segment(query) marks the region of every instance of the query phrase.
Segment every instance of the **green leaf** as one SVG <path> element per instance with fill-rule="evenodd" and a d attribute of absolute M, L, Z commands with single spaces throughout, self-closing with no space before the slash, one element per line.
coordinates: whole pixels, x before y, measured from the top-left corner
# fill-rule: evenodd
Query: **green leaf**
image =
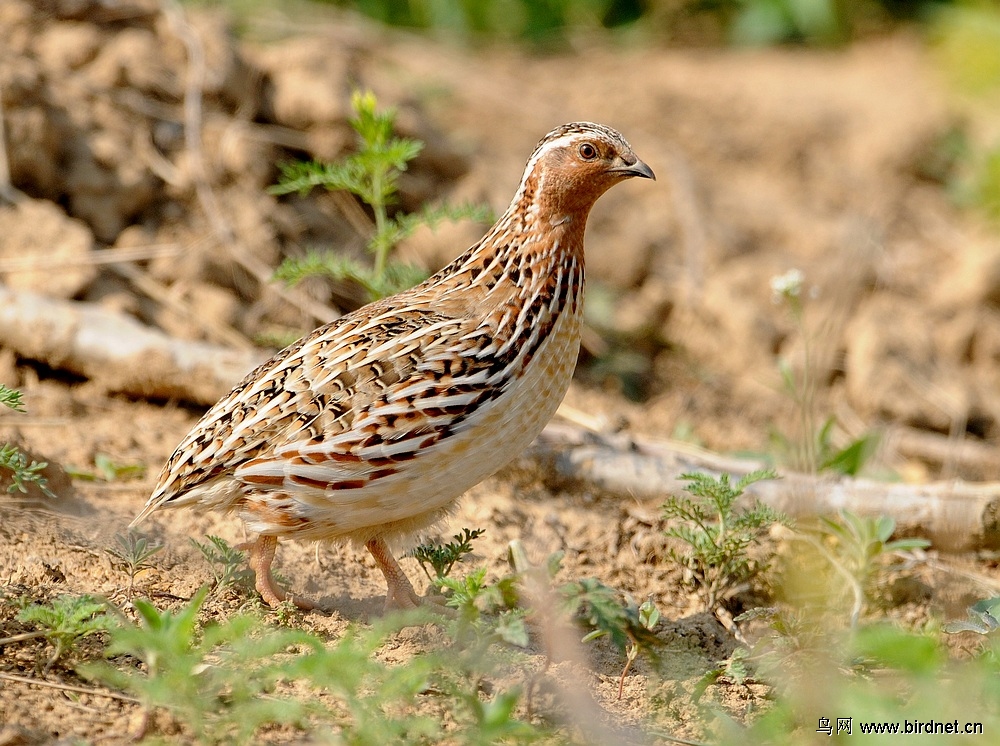
<path fill-rule="evenodd" d="M 652 630 L 656 625 L 660 618 L 660 613 L 651 599 L 647 599 L 639 608 L 639 620 L 643 627 L 648 630 Z"/>
<path fill-rule="evenodd" d="M 865 465 L 869 462 L 876 452 L 881 439 L 879 433 L 867 433 L 854 441 L 844 448 L 830 455 L 820 463 L 820 469 L 825 469 L 851 476 L 855 476 L 859 474 Z"/>
<path fill-rule="evenodd" d="M 449 575 L 455 564 L 473 551 L 472 542 L 484 534 L 485 530 L 463 528 L 461 533 L 454 535 L 452 541 L 442 545 L 423 544 L 412 550 L 411 555 L 418 561 L 428 578 L 432 580 L 443 578 Z M 435 571 L 433 577 L 428 570 L 428 565 Z"/>
<path fill-rule="evenodd" d="M 7 469 L 10 473 L 11 483 L 8 488 L 9 493 L 19 492 L 27 493 L 29 485 L 34 484 L 48 497 L 56 497 L 48 488 L 47 478 L 43 476 L 42 471 L 48 466 L 47 462 L 28 461 L 27 456 L 16 447 L 10 444 L 4 444 L 0 449 L 0 469 Z"/>
<path fill-rule="evenodd" d="M 508 644 L 523 648 L 528 648 L 530 641 L 525 619 L 525 611 L 521 609 L 507 610 L 500 614 L 495 623 L 494 629 L 499 638 Z"/>
<path fill-rule="evenodd" d="M 0 383 L 0 404 L 4 405 L 18 412 L 25 413 L 22 394 L 19 390 L 11 389 Z"/>
<path fill-rule="evenodd" d="M 630 641 L 628 633 L 630 626 L 630 619 L 627 611 L 620 601 L 618 592 L 593 578 L 588 578 L 568 583 L 560 588 L 560 594 L 564 600 L 564 606 L 569 613 L 579 616 L 594 629 L 588 636 L 598 632 L 608 635 L 615 646 L 624 652 Z"/>
<path fill-rule="evenodd" d="M 947 657 L 937 640 L 929 636 L 913 634 L 883 623 L 859 629 L 854 641 L 859 655 L 872 659 L 880 665 L 914 674 L 934 676 L 938 675 Z"/>

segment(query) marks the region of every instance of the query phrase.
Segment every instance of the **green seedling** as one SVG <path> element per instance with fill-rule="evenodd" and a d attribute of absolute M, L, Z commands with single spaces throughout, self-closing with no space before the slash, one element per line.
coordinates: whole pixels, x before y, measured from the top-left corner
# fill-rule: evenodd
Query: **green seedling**
<path fill-rule="evenodd" d="M 251 586 L 250 580 L 252 573 L 247 567 L 244 553 L 228 544 L 225 540 L 218 536 L 208 535 L 207 542 L 203 544 L 192 538 L 191 542 L 201 553 L 210 566 L 213 575 L 215 588 L 220 589 L 237 585 Z"/>
<path fill-rule="evenodd" d="M 625 681 L 627 674 L 646 641 L 638 638 L 630 629 L 628 633 L 629 642 L 626 648 L 626 662 L 621 673 L 619 683 L 618 700 L 622 699 Z M 660 613 L 650 598 L 637 608 L 638 625 L 633 621 L 631 627 L 640 629 L 651 633 L 660 619 Z"/>
<path fill-rule="evenodd" d="M 446 595 L 446 604 L 458 612 L 455 631 L 455 639 L 466 643 L 474 641 L 487 646 L 494 641 L 502 641 L 518 647 L 526 647 L 528 643 L 528 634 L 525 622 L 525 610 L 516 607 L 516 577 L 507 576 L 491 584 L 486 581 L 486 568 L 478 568 L 462 578 L 440 577 L 435 582 Z"/>
<path fill-rule="evenodd" d="M 351 281 L 362 287 L 371 301 L 412 286 L 427 276 L 417 268 L 390 260 L 390 255 L 395 246 L 423 225 L 433 228 L 442 221 L 468 219 L 484 222 L 490 218 L 489 211 L 482 207 L 441 205 L 414 213 L 390 215 L 390 208 L 398 202 L 399 178 L 424 147 L 420 141 L 393 136 L 396 113 L 393 109 L 379 110 L 375 96 L 370 92 L 354 92 L 351 102 L 354 115 L 349 122 L 359 138 L 358 151 L 336 163 L 298 162 L 283 165 L 280 182 L 270 190 L 275 194 L 298 193 L 303 196 L 316 187 L 348 192 L 361 199 L 372 210 L 374 221 L 365 245 L 374 258 L 372 267 L 348 257 L 313 251 L 298 259 L 289 258 L 278 269 L 275 277 L 289 283 L 296 283 L 309 276 L 322 276 L 338 281 Z"/>
<path fill-rule="evenodd" d="M 822 517 L 819 529 L 821 535 L 834 539 L 832 549 L 828 548 L 828 542 L 813 542 L 823 556 L 828 560 L 839 575 L 845 579 L 853 598 L 850 620 L 852 628 L 856 627 L 861 614 L 871 594 L 875 579 L 881 574 L 888 559 L 893 553 L 929 547 L 930 542 L 921 538 L 890 539 L 895 530 L 895 521 L 888 516 L 863 517 L 845 510 L 840 512 L 838 521 Z"/>
<path fill-rule="evenodd" d="M 848 613 L 849 627 L 853 630 L 857 628 L 862 614 L 877 593 L 892 556 L 897 552 L 910 551 L 927 547 L 930 543 L 920 538 L 891 539 L 896 523 L 889 517 L 862 517 L 848 511 L 841 511 L 837 519 L 822 517 L 814 529 L 797 531 L 792 535 L 795 542 L 806 547 L 810 551 L 800 554 L 797 563 L 789 568 L 787 589 L 792 590 L 794 596 L 800 596 L 806 610 L 815 618 L 817 611 L 821 617 L 842 609 Z"/>
<path fill-rule="evenodd" d="M 115 546 L 105 549 L 115 567 L 128 574 L 129 580 L 126 592 L 128 599 L 132 598 L 135 579 L 140 571 L 154 567 L 151 558 L 163 549 L 163 545 L 151 544 L 147 538 L 133 531 L 129 530 L 126 534 L 115 534 Z"/>
<path fill-rule="evenodd" d="M 0 449 L 0 469 L 4 469 L 10 472 L 11 483 L 8 489 L 9 494 L 17 491 L 24 493 L 28 493 L 28 485 L 35 484 L 47 497 L 55 497 L 48 487 L 48 480 L 41 472 L 48 466 L 47 462 L 29 461 L 26 455 L 12 444 L 4 444 Z"/>
<path fill-rule="evenodd" d="M 19 390 L 9 388 L 0 383 L 0 404 L 20 413 L 24 413 L 23 396 Z"/>
<path fill-rule="evenodd" d="M 592 629 L 581 640 L 585 643 L 606 635 L 627 658 L 620 676 L 618 698 L 623 696 L 625 678 L 641 650 L 651 650 L 657 641 L 651 632 L 659 621 L 660 613 L 650 598 L 638 607 L 630 598 L 623 605 L 619 592 L 592 578 L 568 582 L 559 589 L 566 612 Z"/>
<path fill-rule="evenodd" d="M 89 595 L 77 596 L 61 595 L 47 605 L 35 604 L 25 607 L 18 615 L 18 620 L 24 623 L 38 625 L 43 628 L 34 636 L 43 636 L 53 647 L 53 651 L 44 668 L 46 672 L 67 652 L 71 650 L 77 641 L 90 635 L 112 629 L 115 625 L 115 620 L 106 613 L 108 608 L 105 603 Z"/>
<path fill-rule="evenodd" d="M 47 479 L 43 476 L 42 471 L 48 466 L 47 462 L 29 461 L 26 455 L 15 446 L 11 444 L 2 444 L 0 448 L 0 474 L 4 471 L 9 472 L 11 483 L 8 487 L 8 493 L 20 492 L 28 493 L 28 486 L 32 484 L 36 486 L 48 497 L 55 497 L 48 487 Z M 20 413 L 24 413 L 23 397 L 20 391 L 11 389 L 0 383 L 0 404 Z"/>
<path fill-rule="evenodd" d="M 752 560 L 746 551 L 768 527 L 775 523 L 787 523 L 787 517 L 757 501 L 748 509 L 737 511 L 735 504 L 748 486 L 760 480 L 777 478 L 772 470 L 759 470 L 745 476 L 733 485 L 728 474 L 715 477 L 700 473 L 685 474 L 680 477 L 690 483 L 686 490 L 691 496 L 671 496 L 663 506 L 664 516 L 675 522 L 665 533 L 687 545 L 684 550 L 668 549 L 668 556 L 688 570 L 691 582 L 702 596 L 706 610 L 714 611 L 729 595 L 761 575 L 769 566 L 773 553 Z"/>
<path fill-rule="evenodd" d="M 472 542 L 484 534 L 485 530 L 463 528 L 461 533 L 453 536 L 453 541 L 443 545 L 423 544 L 416 547 L 411 554 L 419 563 L 421 568 L 432 582 L 448 576 L 455 564 L 473 551 Z M 428 566 L 434 571 L 433 576 Z"/>
<path fill-rule="evenodd" d="M 108 482 L 134 478 L 141 478 L 145 473 L 146 465 L 138 464 L 120 464 L 106 454 L 99 453 L 94 456 L 94 470 L 79 468 L 68 468 L 67 472 L 72 478 L 90 481 L 102 480 Z"/>
<path fill-rule="evenodd" d="M 258 620 L 248 616 L 237 616 L 218 624 L 198 627 L 198 614 L 208 594 L 208 587 L 203 587 L 180 612 L 160 611 L 143 598 L 133 602 L 140 623 L 123 625 L 112 631 L 107 656 L 112 657 L 126 655 L 136 658 L 146 666 L 144 672 L 131 667 L 119 669 L 104 663 L 89 663 L 79 668 L 84 675 L 128 692 L 141 700 L 147 708 L 163 707 L 188 726 L 203 743 L 249 742 L 260 727 L 267 724 L 300 722 L 305 714 L 305 704 L 295 699 L 281 699 L 265 696 L 286 674 L 287 662 L 283 654 L 299 645 L 312 646 L 321 644 L 303 633 L 265 628 Z"/>
<path fill-rule="evenodd" d="M 725 677 L 737 685 L 742 685 L 746 682 L 750 675 L 747 662 L 751 652 L 747 647 L 738 647 L 733 652 L 731 656 L 725 660 L 719 661 L 716 666 L 704 674 L 697 682 L 692 693 L 692 698 L 695 704 L 699 703 L 709 687 Z"/>

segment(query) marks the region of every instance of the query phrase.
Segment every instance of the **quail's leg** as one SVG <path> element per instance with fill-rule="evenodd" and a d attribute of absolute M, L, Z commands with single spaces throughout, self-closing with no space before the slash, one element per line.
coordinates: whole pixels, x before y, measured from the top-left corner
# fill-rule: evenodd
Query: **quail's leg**
<path fill-rule="evenodd" d="M 421 600 L 415 592 L 410 582 L 392 554 L 389 548 L 381 537 L 375 537 L 364 544 L 375 560 L 377 565 L 385 577 L 388 589 L 385 606 L 386 611 L 393 610 L 415 608 L 421 606 Z"/>
<path fill-rule="evenodd" d="M 271 570 L 271 565 L 273 561 L 277 545 L 277 537 L 261 535 L 250 546 L 250 553 L 249 564 L 255 575 L 255 586 L 266 604 L 271 607 L 276 607 L 286 600 L 290 600 L 299 608 L 303 610 L 311 610 L 316 608 L 315 604 L 304 599 L 291 597 L 275 583 Z"/>

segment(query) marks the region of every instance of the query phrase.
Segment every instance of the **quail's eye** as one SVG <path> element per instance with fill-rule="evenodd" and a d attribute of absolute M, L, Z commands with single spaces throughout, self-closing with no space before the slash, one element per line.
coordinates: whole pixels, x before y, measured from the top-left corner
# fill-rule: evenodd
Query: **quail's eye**
<path fill-rule="evenodd" d="M 583 143 L 579 148 L 580 156 L 585 160 L 593 160 L 598 156 L 598 152 L 595 146 L 590 143 Z"/>

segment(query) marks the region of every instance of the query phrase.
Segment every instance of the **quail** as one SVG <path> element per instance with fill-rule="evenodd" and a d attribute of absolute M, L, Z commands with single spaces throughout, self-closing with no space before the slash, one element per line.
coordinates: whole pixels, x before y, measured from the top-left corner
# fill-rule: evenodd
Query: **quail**
<path fill-rule="evenodd" d="M 312 605 L 277 586 L 270 570 L 279 538 L 354 541 L 366 547 L 387 580 L 386 608 L 409 608 L 421 602 L 390 550 L 390 543 L 440 521 L 464 492 L 518 456 L 553 416 L 571 381 L 580 345 L 584 287 L 584 232 L 590 209 L 607 189 L 631 177 L 656 178 L 620 133 L 604 125 L 578 121 L 558 127 L 544 137 L 530 156 L 510 206 L 480 241 L 420 285 L 365 306 L 313 331 L 256 368 L 202 417 L 169 458 L 146 505 L 132 525 L 161 508 L 184 506 L 237 513 L 256 538 L 248 545 L 257 591 L 271 607 L 289 599 L 305 609 Z"/>

